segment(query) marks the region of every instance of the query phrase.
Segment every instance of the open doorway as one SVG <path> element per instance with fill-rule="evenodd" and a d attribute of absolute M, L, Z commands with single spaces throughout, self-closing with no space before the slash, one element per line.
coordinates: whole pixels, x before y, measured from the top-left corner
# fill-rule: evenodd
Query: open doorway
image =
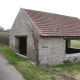
<path fill-rule="evenodd" d="M 66 40 L 66 54 L 71 54 L 76 53 L 80 53 L 80 40 Z"/>
<path fill-rule="evenodd" d="M 19 37 L 19 53 L 23 55 L 27 55 L 27 38 L 25 37 Z"/>

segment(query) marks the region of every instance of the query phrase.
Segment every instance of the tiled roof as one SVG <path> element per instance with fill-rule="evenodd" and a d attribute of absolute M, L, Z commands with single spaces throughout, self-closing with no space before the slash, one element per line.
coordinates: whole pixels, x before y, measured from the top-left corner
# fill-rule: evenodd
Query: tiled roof
<path fill-rule="evenodd" d="M 25 9 L 23 9 L 26 14 L 28 17 L 32 22 L 38 30 L 40 32 L 41 36 L 80 36 L 80 20 L 77 18 L 66 16 L 55 14 L 43 12 L 31 10 Z"/>

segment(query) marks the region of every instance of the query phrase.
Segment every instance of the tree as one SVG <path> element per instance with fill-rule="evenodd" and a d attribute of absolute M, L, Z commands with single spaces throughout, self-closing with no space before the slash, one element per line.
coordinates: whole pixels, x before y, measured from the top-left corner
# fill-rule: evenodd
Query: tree
<path fill-rule="evenodd" d="M 0 26 L 0 31 L 4 31 L 4 28 Z"/>
<path fill-rule="evenodd" d="M 8 29 L 4 31 L 9 32 L 10 32 L 10 29 Z"/>

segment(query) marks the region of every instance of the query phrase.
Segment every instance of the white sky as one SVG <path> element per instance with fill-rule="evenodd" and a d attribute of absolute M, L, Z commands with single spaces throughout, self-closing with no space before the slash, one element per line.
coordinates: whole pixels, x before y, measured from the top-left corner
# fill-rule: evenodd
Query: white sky
<path fill-rule="evenodd" d="M 32 9 L 35 10 L 48 12 L 60 14 L 65 15 L 76 17 L 80 18 L 80 0 L 0 0 L 0 26 L 1 26 L 5 29 L 11 28 L 14 21 L 19 11 L 20 7 L 28 9 Z"/>

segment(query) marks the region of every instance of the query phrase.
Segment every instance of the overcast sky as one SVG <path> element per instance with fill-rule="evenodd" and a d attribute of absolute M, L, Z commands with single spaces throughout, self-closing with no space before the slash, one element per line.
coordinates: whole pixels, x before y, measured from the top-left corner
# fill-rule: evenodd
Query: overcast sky
<path fill-rule="evenodd" d="M 76 17 L 80 18 L 80 0 L 0 0 L 0 26 L 1 26 L 5 29 L 11 28 L 14 21 L 19 11 L 20 7 L 23 8 L 35 10 L 48 12 L 60 14 L 65 15 Z"/>

